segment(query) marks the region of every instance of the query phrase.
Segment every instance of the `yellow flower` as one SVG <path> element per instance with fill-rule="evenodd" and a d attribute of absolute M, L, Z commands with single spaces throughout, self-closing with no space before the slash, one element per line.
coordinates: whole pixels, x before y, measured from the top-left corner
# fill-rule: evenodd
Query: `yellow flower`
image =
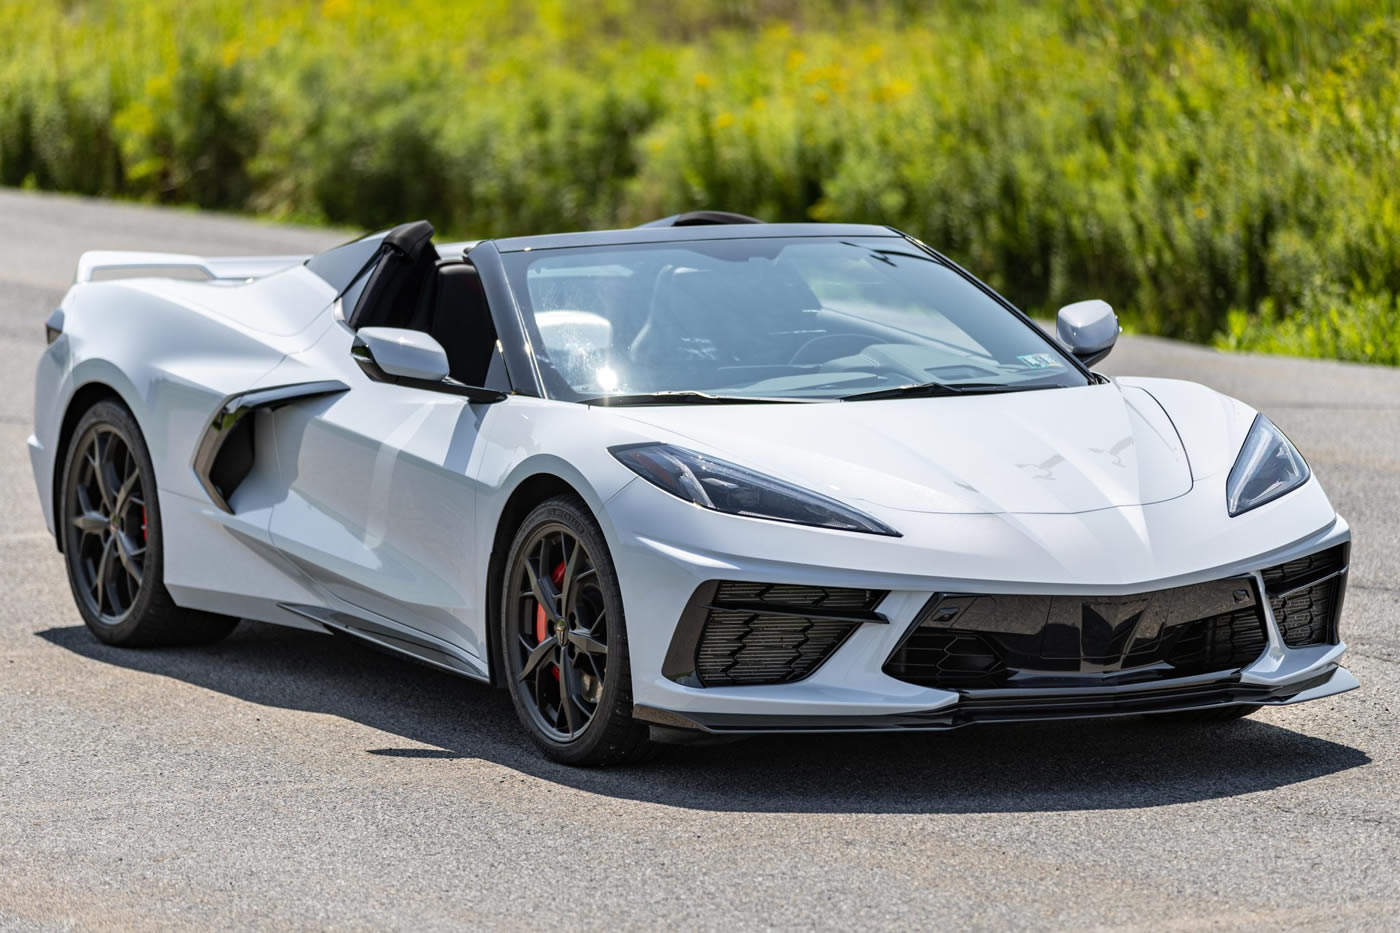
<path fill-rule="evenodd" d="M 704 72 L 696 72 L 694 76 L 694 82 L 696 87 L 702 89 L 708 89 L 712 84 L 712 79 L 710 75 Z"/>
<path fill-rule="evenodd" d="M 716 129 L 724 129 L 730 126 L 734 123 L 734 117 L 728 110 L 720 113 L 715 117 L 713 122 Z"/>

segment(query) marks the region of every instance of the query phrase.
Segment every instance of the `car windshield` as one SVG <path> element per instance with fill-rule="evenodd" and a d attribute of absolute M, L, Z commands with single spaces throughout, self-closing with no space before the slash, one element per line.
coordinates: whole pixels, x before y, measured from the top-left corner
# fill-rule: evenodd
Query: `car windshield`
<path fill-rule="evenodd" d="M 1081 370 L 1036 328 L 1001 305 L 962 273 L 900 236 L 820 236 L 685 240 L 630 245 L 524 250 L 503 255 L 550 396 L 573 401 L 607 399 L 683 403 L 730 399 L 829 400 L 910 392 L 915 385 L 936 394 L 1079 386 L 1089 382 Z"/>

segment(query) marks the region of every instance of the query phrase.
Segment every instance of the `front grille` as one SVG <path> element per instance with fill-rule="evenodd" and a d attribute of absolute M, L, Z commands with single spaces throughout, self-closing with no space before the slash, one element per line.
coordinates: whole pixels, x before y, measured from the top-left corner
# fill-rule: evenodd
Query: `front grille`
<path fill-rule="evenodd" d="M 792 683 L 806 677 L 819 667 L 863 622 L 884 622 L 873 610 L 887 592 L 875 590 L 725 581 L 703 585 L 690 602 L 662 671 L 682 683 L 709 687 Z"/>
<path fill-rule="evenodd" d="M 1283 592 L 1311 579 L 1337 572 L 1344 568 L 1347 560 L 1346 545 L 1339 545 L 1263 570 L 1261 574 L 1267 591 L 1271 593 Z"/>
<path fill-rule="evenodd" d="M 1348 556 L 1346 545 L 1339 545 L 1262 571 L 1272 611 L 1286 645 L 1293 647 L 1321 644 L 1336 644 L 1339 639 L 1338 624 Z"/>
<path fill-rule="evenodd" d="M 1165 658 L 1177 675 L 1184 676 L 1243 667 L 1257 659 L 1267 645 L 1267 635 L 1255 607 L 1192 622 L 1183 628 Z"/>
<path fill-rule="evenodd" d="M 898 679 L 923 686 L 962 690 L 993 689 L 1008 686 L 1047 687 L 1146 682 L 1242 668 L 1256 660 L 1268 644 L 1255 586 L 1249 578 L 1235 578 L 1122 597 L 948 594 L 933 598 L 915 627 L 887 661 L 883 672 Z"/>
<path fill-rule="evenodd" d="M 995 647 L 979 634 L 944 631 L 919 626 L 885 665 L 884 672 L 895 678 L 920 685 L 956 688 L 994 687 L 1004 683 L 1008 675 L 1007 667 Z"/>

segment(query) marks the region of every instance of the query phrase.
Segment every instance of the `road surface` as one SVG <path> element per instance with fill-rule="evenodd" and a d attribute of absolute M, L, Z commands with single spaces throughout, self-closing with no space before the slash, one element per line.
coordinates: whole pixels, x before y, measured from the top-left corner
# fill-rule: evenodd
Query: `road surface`
<path fill-rule="evenodd" d="M 583 772 L 546 763 L 522 737 L 505 694 L 321 636 L 248 624 L 214 648 L 135 652 L 102 647 L 83 629 L 34 497 L 23 441 L 30 431 L 33 363 L 43 347 L 42 320 L 62 295 L 81 249 L 112 246 L 225 254 L 311 250 L 337 242 L 339 235 L 190 213 L 0 192 L 0 562 L 0 929 L 555 928 L 559 929 L 823 927 L 1138 928 L 1374 928 L 1400 923 L 1400 370 L 1234 355 L 1154 339 L 1124 338 L 1105 371 L 1197 378 L 1249 401 L 1272 416 L 1302 448 L 1356 534 L 1344 632 L 1361 691 L 1208 729 L 1137 722 L 992 727 L 939 735 L 780 738 L 673 751 L 647 767 Z"/>

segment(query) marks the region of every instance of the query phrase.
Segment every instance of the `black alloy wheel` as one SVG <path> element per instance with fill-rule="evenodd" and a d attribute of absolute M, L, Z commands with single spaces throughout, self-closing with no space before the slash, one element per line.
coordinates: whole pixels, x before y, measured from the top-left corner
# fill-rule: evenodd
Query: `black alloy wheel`
<path fill-rule="evenodd" d="M 603 764 L 637 758 L 647 745 L 648 727 L 631 719 L 631 688 L 621 596 L 603 538 L 581 501 L 561 496 L 543 503 L 525 519 L 512 546 L 502 601 L 501 635 L 506 676 L 518 715 L 535 742 L 551 757 L 571 764 Z"/>
<path fill-rule="evenodd" d="M 136 646 L 207 643 L 226 636 L 239 621 L 222 615 L 178 608 L 164 585 L 160 514 L 150 456 L 135 420 L 124 406 L 111 400 L 97 403 L 79 420 L 66 454 L 56 515 L 71 589 L 83 620 L 98 639 L 113 645 Z"/>
<path fill-rule="evenodd" d="M 122 434 L 112 425 L 99 423 L 83 436 L 77 450 L 68 511 L 74 530 L 73 569 L 76 591 L 92 615 L 104 625 L 119 625 L 128 617 L 142 586 L 148 539 L 148 519 L 144 489 L 136 459 Z"/>

